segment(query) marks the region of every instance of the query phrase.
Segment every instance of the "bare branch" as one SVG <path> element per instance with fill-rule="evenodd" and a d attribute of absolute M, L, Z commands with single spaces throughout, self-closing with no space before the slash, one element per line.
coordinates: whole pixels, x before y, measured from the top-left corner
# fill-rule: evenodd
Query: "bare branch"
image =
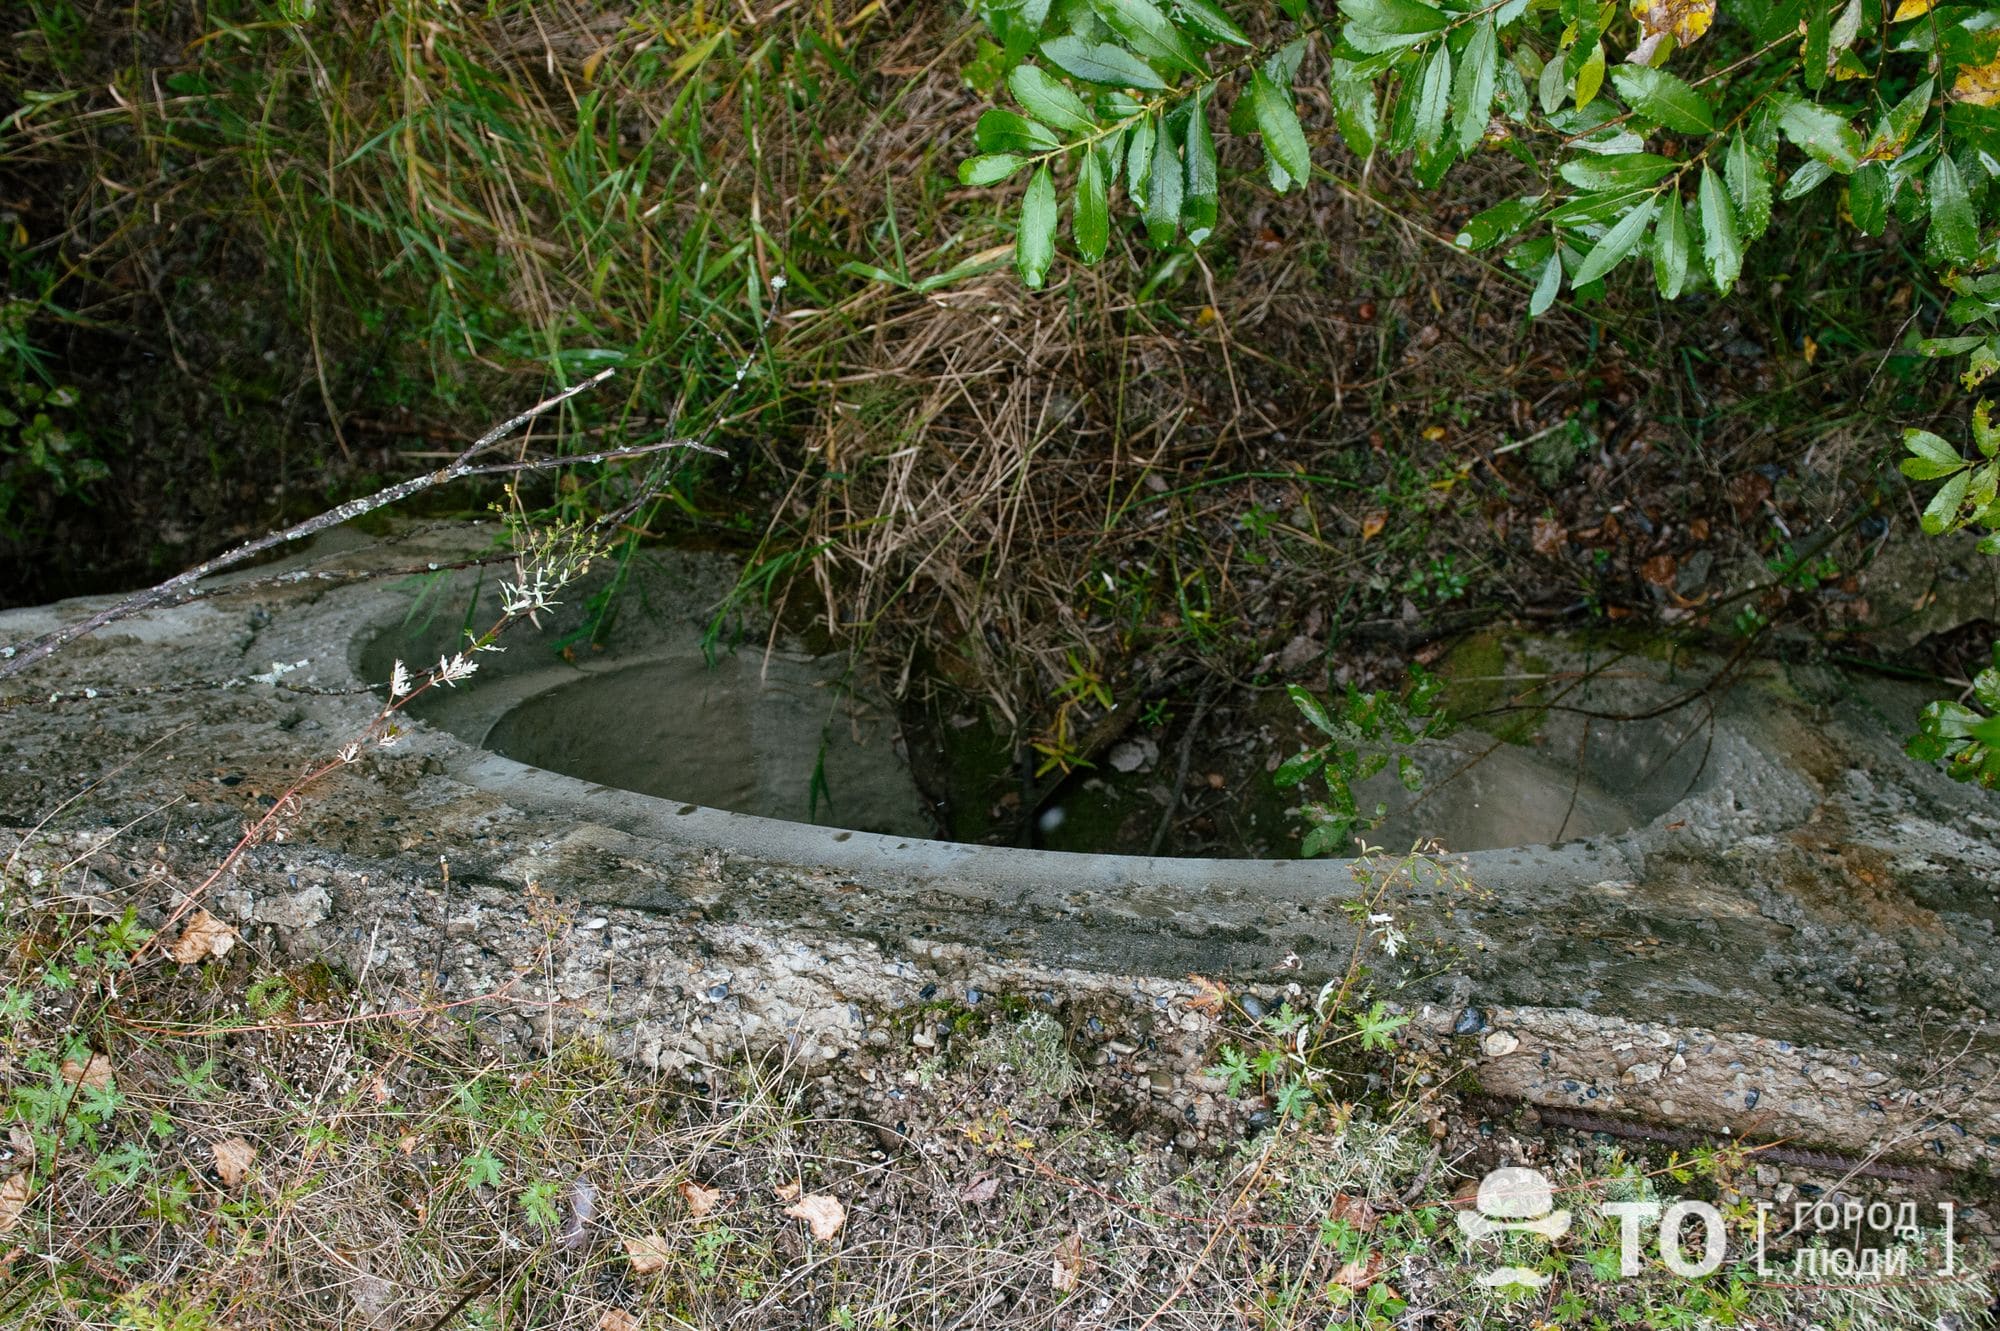
<path fill-rule="evenodd" d="M 692 449 L 722 455 L 720 450 L 685 438 L 570 457 L 480 465 L 475 459 L 520 428 L 569 399 L 611 378 L 615 371 L 609 368 L 539 403 L 485 432 L 444 468 L 394 484 L 369 496 L 352 500 L 288 528 L 267 533 L 111 605 L 82 620 L 23 644 L 0 648 L 0 681 L 15 676 L 68 644 L 136 612 L 188 600 L 201 580 L 240 563 L 276 546 L 296 541 L 428 490 L 465 477 L 517 473 L 642 456 L 673 449 Z"/>

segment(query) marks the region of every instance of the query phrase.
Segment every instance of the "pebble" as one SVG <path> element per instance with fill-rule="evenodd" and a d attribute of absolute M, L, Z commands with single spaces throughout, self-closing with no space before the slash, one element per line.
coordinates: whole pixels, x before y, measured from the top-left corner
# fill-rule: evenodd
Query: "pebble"
<path fill-rule="evenodd" d="M 1485 1016 L 1477 1007 L 1467 1007 L 1457 1018 L 1453 1030 L 1455 1035 L 1464 1036 L 1476 1034 L 1485 1027 Z"/>
<path fill-rule="evenodd" d="M 1520 1045 L 1520 1039 L 1509 1031 L 1494 1031 L 1487 1034 L 1482 1041 L 1482 1048 L 1487 1056 L 1496 1058 L 1508 1055 L 1516 1051 Z"/>

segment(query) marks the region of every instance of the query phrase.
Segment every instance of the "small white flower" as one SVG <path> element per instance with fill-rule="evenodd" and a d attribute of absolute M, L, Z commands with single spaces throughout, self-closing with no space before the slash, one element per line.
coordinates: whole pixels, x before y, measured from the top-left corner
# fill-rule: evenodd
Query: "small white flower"
<path fill-rule="evenodd" d="M 407 669 L 402 661 L 398 660 L 394 663 L 390 688 L 392 699 L 401 697 L 411 692 L 411 680 Z"/>
<path fill-rule="evenodd" d="M 1388 913 L 1377 913 L 1369 915 L 1369 922 L 1372 924 L 1381 924 L 1393 922 L 1393 915 Z"/>
<path fill-rule="evenodd" d="M 781 291 L 785 289 L 788 284 L 786 278 L 782 275 L 775 275 L 770 280 L 770 286 L 773 291 Z"/>
<path fill-rule="evenodd" d="M 450 657 L 442 657 L 434 672 L 436 681 L 445 685 L 455 687 L 458 682 L 471 676 L 478 669 L 478 663 L 464 652 Z"/>

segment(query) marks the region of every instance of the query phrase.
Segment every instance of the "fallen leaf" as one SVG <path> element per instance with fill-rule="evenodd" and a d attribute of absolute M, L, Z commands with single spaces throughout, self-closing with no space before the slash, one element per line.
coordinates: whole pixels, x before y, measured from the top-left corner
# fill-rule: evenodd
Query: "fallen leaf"
<path fill-rule="evenodd" d="M 830 1240 L 839 1232 L 846 1218 L 846 1210 L 838 1200 L 830 1196 L 816 1194 L 802 1197 L 785 1211 L 785 1215 L 806 1221 L 815 1239 L 822 1241 Z"/>
<path fill-rule="evenodd" d="M 999 1187 L 999 1180 L 997 1176 L 988 1174 L 976 1179 L 961 1192 L 961 1200 L 975 1204 L 981 1204 L 991 1201 L 997 1194 Z"/>
<path fill-rule="evenodd" d="M 666 1239 L 657 1233 L 637 1238 L 624 1239 L 624 1246 L 634 1273 L 640 1275 L 652 1275 L 662 1270 L 668 1265 L 671 1255 L 671 1250 Z"/>
<path fill-rule="evenodd" d="M 1219 772 L 1208 772 L 1206 776 L 1206 784 L 1213 790 L 1222 790 L 1226 788 L 1227 782 L 1225 776 Z"/>
<path fill-rule="evenodd" d="M 231 927 L 205 910 L 198 910 L 179 938 L 169 949 L 169 956 L 179 964 L 195 964 L 211 958 L 220 959 L 231 951 L 236 941 L 236 933 Z"/>
<path fill-rule="evenodd" d="M 13 1176 L 0 1185 L 0 1235 L 9 1232 L 15 1227 L 32 1196 L 32 1187 L 28 1172 L 24 1171 Z"/>
<path fill-rule="evenodd" d="M 1365 515 L 1361 523 L 1360 534 L 1364 541 L 1372 539 L 1381 533 L 1385 528 L 1388 517 L 1387 509 L 1377 509 Z"/>
<path fill-rule="evenodd" d="M 1074 1292 L 1078 1287 L 1084 1263 L 1083 1243 L 1080 1235 L 1073 1234 L 1058 1244 L 1054 1251 L 1051 1278 L 1053 1289 L 1060 1293 Z"/>
<path fill-rule="evenodd" d="M 1330 1217 L 1334 1220 L 1344 1222 L 1359 1231 L 1370 1231 L 1376 1226 L 1378 1212 L 1364 1196 L 1343 1193 L 1335 1195 L 1330 1210 Z"/>
<path fill-rule="evenodd" d="M 1211 1016 L 1219 1014 L 1224 1008 L 1229 992 L 1225 986 L 1197 974 L 1190 974 L 1188 978 L 1198 991 L 1187 1003 L 1191 1009 Z"/>
<path fill-rule="evenodd" d="M 217 1173 L 225 1185 L 234 1188 L 243 1182 L 256 1158 L 258 1152 L 248 1141 L 239 1136 L 234 1136 L 212 1144 L 211 1149 Z"/>
<path fill-rule="evenodd" d="M 778 1201 L 791 1201 L 797 1198 L 801 1192 L 801 1185 L 797 1182 L 792 1182 L 776 1187 L 774 1191 Z"/>
<path fill-rule="evenodd" d="M 607 1309 L 599 1318 L 598 1325 L 599 1331 L 641 1331 L 642 1325 L 639 1319 L 629 1312 L 621 1309 Z"/>
<path fill-rule="evenodd" d="M 1656 586 L 1669 587 L 1674 584 L 1677 572 L 1677 560 L 1670 554 L 1660 554 L 1646 560 L 1641 569 L 1641 574 L 1645 581 Z"/>
<path fill-rule="evenodd" d="M 79 1063 L 73 1059 L 65 1060 L 60 1069 L 63 1080 L 73 1086 L 85 1086 L 101 1091 L 110 1089 L 113 1078 L 112 1066 L 109 1059 L 101 1054 L 92 1054 L 86 1063 Z"/>
<path fill-rule="evenodd" d="M 1762 473 L 1752 471 L 1740 473 L 1727 481 L 1728 498 L 1740 522 L 1746 522 L 1759 511 L 1765 501 L 1771 496 L 1773 489 L 1771 481 Z"/>
<path fill-rule="evenodd" d="M 1536 518 L 1532 526 L 1532 547 L 1536 553 L 1545 556 L 1554 556 L 1561 553 L 1569 534 L 1562 524 L 1550 518 Z"/>
<path fill-rule="evenodd" d="M 1383 1266 L 1382 1257 L 1370 1251 L 1361 1259 L 1348 1261 L 1342 1265 L 1332 1278 L 1334 1283 L 1351 1291 L 1359 1292 L 1373 1285 Z"/>
<path fill-rule="evenodd" d="M 697 1219 L 707 1216 L 716 1208 L 724 1195 L 720 1189 L 706 1187 L 690 1180 L 682 1182 L 678 1189 L 692 1216 Z"/>
<path fill-rule="evenodd" d="M 1892 23 L 1900 23 L 1922 16 L 1930 11 L 1936 0 L 1901 0 L 1892 18 Z"/>

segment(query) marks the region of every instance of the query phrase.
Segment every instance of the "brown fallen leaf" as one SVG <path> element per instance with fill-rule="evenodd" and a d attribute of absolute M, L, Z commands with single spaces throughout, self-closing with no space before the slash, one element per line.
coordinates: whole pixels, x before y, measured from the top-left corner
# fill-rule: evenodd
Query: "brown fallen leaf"
<path fill-rule="evenodd" d="M 1227 987 L 1197 974 L 1190 974 L 1188 978 L 1198 992 L 1187 1002 L 1190 1009 L 1212 1016 L 1220 1013 L 1223 1009 L 1229 994 Z"/>
<path fill-rule="evenodd" d="M 981 1204 L 991 1201 L 997 1194 L 999 1187 L 999 1180 L 997 1176 L 989 1174 L 978 1178 L 961 1191 L 961 1200 L 972 1204 Z"/>
<path fill-rule="evenodd" d="M 203 909 L 198 910 L 179 938 L 169 949 L 169 956 L 180 965 L 196 964 L 211 958 L 220 959 L 231 951 L 236 941 L 236 933 L 230 926 Z"/>
<path fill-rule="evenodd" d="M 1554 556 L 1561 553 L 1569 534 L 1562 524 L 1550 518 L 1538 518 L 1533 521 L 1531 539 L 1532 547 L 1536 553 L 1545 556 Z"/>
<path fill-rule="evenodd" d="M 1370 512 L 1363 518 L 1360 528 L 1360 535 L 1364 541 L 1372 539 L 1380 534 L 1385 528 L 1388 517 L 1387 509 L 1378 509 Z"/>
<path fill-rule="evenodd" d="M 664 1237 L 658 1234 L 651 1234 L 637 1238 L 626 1238 L 623 1243 L 634 1273 L 640 1275 L 651 1275 L 663 1270 L 669 1263 L 672 1250 Z"/>
<path fill-rule="evenodd" d="M 1641 575 L 1645 581 L 1653 585 L 1665 588 L 1674 585 L 1678 567 L 1676 558 L 1670 554 L 1659 554 L 1646 560 L 1641 569 Z"/>
<path fill-rule="evenodd" d="M 1335 1196 L 1330 1209 L 1330 1217 L 1334 1220 L 1344 1222 L 1357 1230 L 1365 1232 L 1373 1229 L 1377 1221 L 1377 1211 L 1365 1196 L 1341 1193 Z"/>
<path fill-rule="evenodd" d="M 784 1211 L 785 1215 L 806 1221 L 815 1239 L 822 1241 L 830 1240 L 839 1232 L 846 1218 L 846 1208 L 836 1199 L 830 1196 L 814 1194 L 802 1197 Z"/>
<path fill-rule="evenodd" d="M 19 1222 L 20 1218 L 32 1196 L 32 1186 L 28 1172 L 23 1170 L 0 1184 L 0 1234 L 9 1233 Z"/>
<path fill-rule="evenodd" d="M 72 1059 L 65 1060 L 60 1069 L 63 1080 L 73 1086 L 83 1086 L 102 1091 L 111 1088 L 113 1077 L 111 1061 L 103 1054 L 91 1054 L 86 1064 Z"/>
<path fill-rule="evenodd" d="M 1073 1234 L 1058 1244 L 1054 1251 L 1051 1275 L 1052 1288 L 1059 1293 L 1072 1293 L 1078 1288 L 1084 1264 L 1084 1250 L 1081 1236 Z"/>
<path fill-rule="evenodd" d="M 1374 1284 L 1383 1266 L 1382 1258 L 1371 1251 L 1362 1258 L 1344 1263 L 1334 1275 L 1332 1282 L 1351 1291 L 1359 1292 Z"/>
<path fill-rule="evenodd" d="M 225 1186 L 233 1188 L 241 1184 L 246 1177 L 257 1156 L 257 1151 L 248 1141 L 239 1136 L 233 1136 L 213 1144 L 211 1148 L 217 1174 Z"/>
<path fill-rule="evenodd" d="M 721 1189 L 710 1188 L 689 1180 L 681 1183 L 678 1189 L 693 1218 L 702 1218 L 711 1213 L 723 1198 Z"/>
<path fill-rule="evenodd" d="M 642 1322 L 630 1312 L 620 1309 L 607 1309 L 601 1315 L 598 1322 L 599 1331 L 642 1331 Z"/>

